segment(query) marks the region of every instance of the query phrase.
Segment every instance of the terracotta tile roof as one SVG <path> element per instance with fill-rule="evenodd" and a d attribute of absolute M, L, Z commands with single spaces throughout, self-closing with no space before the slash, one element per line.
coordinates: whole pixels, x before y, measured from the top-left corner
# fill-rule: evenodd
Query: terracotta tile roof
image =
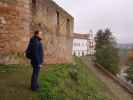
<path fill-rule="evenodd" d="M 79 33 L 73 33 L 73 38 L 82 39 L 89 39 L 89 34 Z"/>

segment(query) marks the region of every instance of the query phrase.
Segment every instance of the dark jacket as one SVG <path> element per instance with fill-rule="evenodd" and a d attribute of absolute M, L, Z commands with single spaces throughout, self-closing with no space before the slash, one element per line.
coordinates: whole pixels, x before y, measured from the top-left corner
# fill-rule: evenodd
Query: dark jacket
<path fill-rule="evenodd" d="M 26 55 L 28 59 L 29 58 L 31 60 L 31 64 L 34 64 L 39 65 L 43 63 L 43 46 L 41 42 L 41 39 L 39 37 L 35 36 L 33 36 L 30 41 L 28 47 L 26 51 Z"/>

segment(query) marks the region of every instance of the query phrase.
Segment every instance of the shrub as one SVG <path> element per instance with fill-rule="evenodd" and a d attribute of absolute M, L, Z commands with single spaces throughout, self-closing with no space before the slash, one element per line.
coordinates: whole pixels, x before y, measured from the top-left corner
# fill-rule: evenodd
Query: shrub
<path fill-rule="evenodd" d="M 77 65 L 71 65 L 71 69 L 70 67 L 69 72 L 70 78 L 76 82 L 78 82 L 78 74 Z"/>

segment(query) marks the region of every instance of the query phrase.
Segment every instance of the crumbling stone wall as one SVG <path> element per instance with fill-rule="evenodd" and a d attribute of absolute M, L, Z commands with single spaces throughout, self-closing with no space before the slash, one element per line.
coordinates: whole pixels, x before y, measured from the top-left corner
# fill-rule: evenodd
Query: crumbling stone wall
<path fill-rule="evenodd" d="M 13 61 L 9 58 L 4 58 L 6 55 L 6 57 L 12 55 L 16 55 L 18 53 L 22 53 L 26 47 L 27 46 L 27 42 L 29 39 L 29 35 L 30 27 L 29 29 L 30 23 L 31 15 L 29 7 L 29 3 L 31 3 L 27 0 L 0 0 L 0 63 Z"/>
<path fill-rule="evenodd" d="M 23 1 L 27 1 L 25 0 L 21 0 L 21 2 L 18 2 L 14 0 L 1 0 L 0 3 L 0 53 L 4 53 L 17 52 L 22 52 L 26 46 L 27 41 L 29 38 L 29 33 L 30 17 L 30 11 L 26 5 L 28 5 L 28 1 L 26 2 L 22 2 Z M 6 1 L 10 1 L 11 2 L 6 2 Z"/>
<path fill-rule="evenodd" d="M 73 17 L 72 17 L 61 8 L 55 4 L 55 3 L 50 0 L 33 0 L 33 4 L 32 8 L 33 12 L 33 29 L 38 29 L 38 28 L 43 31 L 44 35 L 44 39 L 45 57 L 45 62 L 52 63 L 67 63 L 72 61 L 72 53 L 71 55 L 72 49 L 72 42 L 73 24 Z M 69 23 L 68 21 L 69 19 Z M 70 25 L 67 25 L 68 24 Z"/>
<path fill-rule="evenodd" d="M 72 43 L 73 23 L 73 17 L 70 15 L 51 0 L 0 0 L 0 58 L 4 55 L 11 55 L 13 54 L 18 55 L 23 55 L 24 52 L 30 38 L 33 31 L 38 29 L 43 31 L 44 35 L 43 41 L 45 52 L 45 60 L 44 58 L 45 63 L 49 64 L 60 63 L 68 63 L 72 62 L 72 57 L 71 53 L 72 47 Z M 3 57 L 0 61 L 1 64 L 2 60 L 3 59 L 4 62 L 4 58 Z M 11 61 L 9 57 L 7 61 Z M 16 61 L 12 62 L 16 64 Z"/>

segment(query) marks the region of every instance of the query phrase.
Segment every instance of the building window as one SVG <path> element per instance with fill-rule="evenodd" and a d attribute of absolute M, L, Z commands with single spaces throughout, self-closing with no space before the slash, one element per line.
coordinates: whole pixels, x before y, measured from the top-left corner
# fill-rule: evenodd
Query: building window
<path fill-rule="evenodd" d="M 32 0 L 32 12 L 35 13 L 36 13 L 37 3 L 37 1 L 36 0 Z"/>
<path fill-rule="evenodd" d="M 70 19 L 67 19 L 66 26 L 66 28 L 67 36 L 71 35 L 70 34 Z"/>
<path fill-rule="evenodd" d="M 57 20 L 57 34 L 59 34 L 60 26 L 60 15 L 58 11 L 56 12 Z"/>
<path fill-rule="evenodd" d="M 73 55 L 76 56 L 76 55 L 75 51 Z"/>
<path fill-rule="evenodd" d="M 84 52 L 82 52 L 82 56 L 85 56 Z"/>
<path fill-rule="evenodd" d="M 32 8 L 36 8 L 36 0 L 32 0 Z"/>
<path fill-rule="evenodd" d="M 47 14 L 49 10 L 49 7 L 47 7 L 46 10 Z"/>
<path fill-rule="evenodd" d="M 33 5 L 36 4 L 36 0 L 32 0 L 32 3 Z"/>

